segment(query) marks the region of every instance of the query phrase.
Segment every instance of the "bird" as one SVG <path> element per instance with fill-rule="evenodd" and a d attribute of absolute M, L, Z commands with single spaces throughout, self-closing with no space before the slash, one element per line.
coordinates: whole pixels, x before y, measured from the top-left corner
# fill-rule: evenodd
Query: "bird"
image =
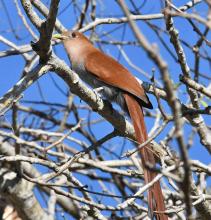
<path fill-rule="evenodd" d="M 115 102 L 130 116 L 135 132 L 136 139 L 139 144 L 148 141 L 147 129 L 144 121 L 143 106 L 152 110 L 153 107 L 141 84 L 126 68 L 113 58 L 104 53 L 94 46 L 88 38 L 78 31 L 73 31 L 69 30 L 62 33 L 53 35 L 53 39 L 61 39 L 72 66 L 72 68 L 79 76 L 85 82 L 94 89 L 100 92 L 100 94 L 111 102 Z M 168 220 L 168 216 L 164 214 L 165 210 L 165 206 L 164 199 L 159 181 L 156 181 L 148 190 L 148 200 L 149 214 L 152 220 L 154 218 L 157 220 Z M 153 152 L 148 143 L 146 146 L 140 148 L 141 161 L 143 166 L 144 178 L 146 184 L 153 180 L 157 174 L 146 165 L 156 166 L 156 160 Z"/>

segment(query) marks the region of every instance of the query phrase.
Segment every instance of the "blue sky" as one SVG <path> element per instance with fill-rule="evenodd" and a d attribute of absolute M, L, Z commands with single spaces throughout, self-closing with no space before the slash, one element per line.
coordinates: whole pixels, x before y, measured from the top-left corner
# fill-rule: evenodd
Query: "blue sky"
<path fill-rule="evenodd" d="M 0 29 L 1 35 L 19 45 L 29 44 L 32 39 L 30 35 L 23 29 L 22 23 L 18 16 L 12 0 L 4 1 L 11 17 L 14 30 L 21 39 L 17 40 L 11 31 L 11 27 L 8 21 L 2 4 L 0 2 Z M 0 97 L 20 79 L 25 62 L 21 56 L 8 56 L 10 57 L 0 58 Z M 47 74 L 39 80 L 39 85 L 42 89 L 45 101 L 53 102 L 66 103 L 66 98 L 56 89 L 52 79 L 53 78 L 66 93 L 68 89 L 62 80 L 51 72 L 51 76 Z M 141 30 L 150 42 L 158 45 L 159 52 L 168 63 L 171 76 L 176 85 L 179 83 L 179 75 L 181 71 L 180 67 L 164 48 L 152 30 L 143 22 L 139 20 L 138 24 Z M 125 46 L 124 48 L 133 63 L 151 75 L 153 67 L 155 70 L 155 78 L 160 81 L 160 74 L 155 65 L 148 57 L 143 49 L 131 46 Z M 198 39 L 197 33 L 193 32 L 192 28 L 186 20 L 181 18 L 174 18 L 175 25 L 178 29 L 180 38 L 186 40 L 192 47 Z M 104 17 L 122 16 L 121 10 L 113 0 L 100 1 L 102 6 L 97 9 L 97 15 Z M 189 152 L 189 156 L 193 159 L 200 160 L 207 164 L 210 163 L 210 157 L 205 148 L 201 146 L 198 135 L 194 135 L 194 145 Z M 103 45 L 102 48 L 104 52 L 116 58 L 132 72 L 136 76 L 145 81 L 149 81 L 148 79 L 130 67 L 122 56 L 119 56 L 119 51 L 116 46 Z M 71 29 L 75 23 L 74 11 L 69 8 L 58 17 L 67 29 Z M 141 11 L 145 14 L 160 13 L 160 1 L 147 1 Z M 41 100 L 37 83 L 25 91 L 23 100 Z M 112 127 L 109 123 L 99 123 L 92 128 L 98 138 L 99 138 L 111 131 Z M 190 49 L 184 46 L 184 49 L 187 57 L 187 61 L 190 67 L 194 68 L 194 55 Z M 107 31 L 121 25 L 101 25 L 95 29 L 98 34 L 102 34 Z M 62 45 L 58 45 L 55 49 L 57 55 L 68 63 L 69 62 L 65 53 Z M 208 10 L 204 2 L 194 8 L 201 16 L 206 16 Z M 200 68 L 200 72 L 207 74 L 210 73 L 210 64 L 202 59 Z M 116 145 L 115 152 L 121 151 L 118 147 L 119 143 L 124 142 L 123 138 L 115 138 L 112 142 L 104 144 L 107 147 L 112 144 Z M 185 92 L 184 86 L 180 86 L 177 93 L 180 94 L 180 100 L 184 103 L 188 102 Z M 116 40 L 122 40 L 122 32 L 124 28 L 122 24 L 122 28 L 112 33 L 111 37 Z M 134 37 L 127 25 L 125 32 L 124 40 L 134 40 Z M 161 140 L 168 132 L 172 125 L 171 122 L 156 140 Z M 184 127 L 184 131 L 187 138 L 190 136 L 191 127 L 187 123 Z M 159 25 L 159 27 L 164 28 L 165 24 L 163 20 L 150 21 L 153 24 Z M 161 35 L 170 48 L 174 51 L 172 46 L 169 42 L 169 37 L 162 33 Z M 59 11 L 62 11 L 69 3 L 69 1 L 61 1 Z M 152 127 L 154 122 L 150 119 L 146 118 L 148 130 Z M 179 7 L 188 1 L 178 0 L 173 2 Z M 149 95 L 154 105 L 154 112 L 157 107 L 156 99 L 151 95 Z M 0 42 L 0 52 L 9 48 Z M 200 77 L 200 82 L 206 86 L 209 82 Z M 5 115 L 5 120 L 10 120 L 11 111 Z M 204 116 L 208 125 L 211 125 L 210 117 Z M 177 151 L 177 144 L 173 142 L 171 147 Z M 165 110 L 170 113 L 168 106 L 163 102 Z M 200 24 L 196 23 L 202 32 L 205 29 Z M 88 117 L 82 110 L 80 113 L 82 117 Z M 94 113 L 91 118 L 98 118 L 98 114 Z M 209 106 L 211 100 L 204 100 Z M 204 43 L 203 48 L 210 51 Z M 76 97 L 76 103 L 80 103 L 80 100 Z M 131 147 L 131 144 L 127 144 L 126 147 Z M 41 107 L 34 106 L 36 109 Z M 207 38 L 210 39 L 210 33 Z M 109 40 L 106 36 L 103 38 Z M 129 1 L 126 1 L 129 6 Z M 69 119 L 71 122 L 71 115 Z"/>

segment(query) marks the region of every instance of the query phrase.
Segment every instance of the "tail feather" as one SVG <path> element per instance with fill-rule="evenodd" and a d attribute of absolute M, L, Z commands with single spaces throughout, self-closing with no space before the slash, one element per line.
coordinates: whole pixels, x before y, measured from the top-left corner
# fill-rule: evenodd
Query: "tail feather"
<path fill-rule="evenodd" d="M 125 93 L 124 96 L 129 113 L 130 116 L 135 130 L 136 138 L 139 143 L 141 143 L 145 142 L 148 138 L 148 137 L 144 120 L 143 112 L 142 108 L 135 98 L 129 94 Z M 168 220 L 168 218 L 166 214 L 161 213 L 157 214 L 153 212 L 156 211 L 161 211 L 159 212 L 165 211 L 165 207 L 164 200 L 162 193 L 162 192 L 159 181 L 155 182 L 153 186 L 149 188 L 148 193 L 148 203 L 149 207 L 152 217 L 155 216 L 157 220 Z M 153 167 L 156 164 L 154 155 L 147 145 L 140 149 L 140 152 L 142 160 L 144 175 L 145 182 L 148 183 L 153 180 L 156 176 L 157 174 L 154 172 L 146 168 L 146 164 L 151 164 Z"/>

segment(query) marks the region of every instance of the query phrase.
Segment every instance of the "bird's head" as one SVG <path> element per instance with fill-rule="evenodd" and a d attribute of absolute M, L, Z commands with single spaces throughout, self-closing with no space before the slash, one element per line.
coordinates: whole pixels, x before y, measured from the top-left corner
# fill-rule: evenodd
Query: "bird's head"
<path fill-rule="evenodd" d="M 90 51 L 90 48 L 93 48 L 92 44 L 89 40 L 88 38 L 87 38 L 81 33 L 77 31 L 66 31 L 61 34 L 57 34 L 53 35 L 53 39 L 58 39 L 62 40 L 63 43 L 71 62 L 79 62 L 87 53 L 87 51 Z"/>

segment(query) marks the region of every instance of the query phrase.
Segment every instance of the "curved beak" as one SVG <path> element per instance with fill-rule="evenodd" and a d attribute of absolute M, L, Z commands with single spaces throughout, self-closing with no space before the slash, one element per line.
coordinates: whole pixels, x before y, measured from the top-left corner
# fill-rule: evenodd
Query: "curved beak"
<path fill-rule="evenodd" d="M 64 40 L 68 38 L 67 36 L 60 34 L 54 34 L 52 37 L 53 40 Z"/>

